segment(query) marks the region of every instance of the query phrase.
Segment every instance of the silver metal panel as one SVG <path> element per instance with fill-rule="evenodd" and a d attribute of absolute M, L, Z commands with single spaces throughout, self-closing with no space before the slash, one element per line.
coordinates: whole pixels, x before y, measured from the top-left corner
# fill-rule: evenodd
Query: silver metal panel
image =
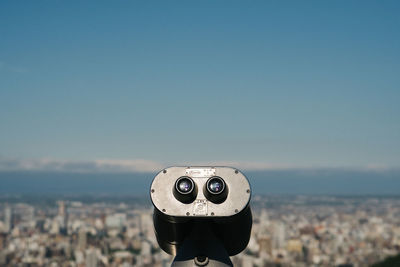
<path fill-rule="evenodd" d="M 150 191 L 151 199 L 155 207 L 160 211 L 167 215 L 177 217 L 186 217 L 190 216 L 201 217 L 220 217 L 231 216 L 241 212 L 248 204 L 250 200 L 251 192 L 250 184 L 245 176 L 239 170 L 229 167 L 199 167 L 172 167 L 165 169 L 156 175 L 152 183 Z M 229 191 L 226 200 L 222 203 L 216 204 L 206 199 L 203 193 L 203 188 L 209 177 L 220 176 L 225 182 Z M 198 191 L 196 199 L 191 203 L 185 204 L 177 200 L 173 194 L 173 190 L 176 180 L 182 176 L 188 176 L 192 178 L 196 185 Z"/>

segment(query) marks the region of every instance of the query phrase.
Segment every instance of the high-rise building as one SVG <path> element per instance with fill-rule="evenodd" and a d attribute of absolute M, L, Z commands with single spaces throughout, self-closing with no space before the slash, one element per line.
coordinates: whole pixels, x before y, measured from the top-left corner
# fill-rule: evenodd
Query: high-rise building
<path fill-rule="evenodd" d="M 139 227 L 140 233 L 146 236 L 150 233 L 154 232 L 153 231 L 153 222 L 151 214 L 147 212 L 141 212 L 140 214 L 139 223 Z"/>
<path fill-rule="evenodd" d="M 2 233 L 0 233 L 0 251 L 1 251 L 3 250 L 6 237 L 6 234 Z"/>
<path fill-rule="evenodd" d="M 271 242 L 272 244 L 270 237 L 266 236 L 263 236 L 258 239 L 259 249 L 259 253 L 260 255 L 264 253 L 270 255 L 271 255 L 272 251 L 272 247 Z"/>
<path fill-rule="evenodd" d="M 13 226 L 12 210 L 10 206 L 6 206 L 4 212 L 4 226 L 5 232 L 10 232 L 12 230 Z"/>
<path fill-rule="evenodd" d="M 273 230 L 274 228 L 273 235 L 273 248 L 277 249 L 279 248 L 283 248 L 285 245 L 286 234 L 285 233 L 285 225 L 281 222 L 276 222 L 274 225 Z"/>
<path fill-rule="evenodd" d="M 68 229 L 68 211 L 66 205 L 67 204 L 63 201 L 58 201 L 58 215 L 60 226 L 60 233 L 64 235 L 67 235 Z"/>
<path fill-rule="evenodd" d="M 64 216 L 65 214 L 65 202 L 63 201 L 59 201 L 57 202 L 58 206 L 58 215 L 60 216 Z"/>
<path fill-rule="evenodd" d="M 96 250 L 92 248 L 86 250 L 86 267 L 97 267 L 98 265 L 98 258 Z"/>
<path fill-rule="evenodd" d="M 86 231 L 84 227 L 82 227 L 79 229 L 78 238 L 78 249 L 82 251 L 84 251 L 86 249 L 87 241 L 87 235 Z"/>

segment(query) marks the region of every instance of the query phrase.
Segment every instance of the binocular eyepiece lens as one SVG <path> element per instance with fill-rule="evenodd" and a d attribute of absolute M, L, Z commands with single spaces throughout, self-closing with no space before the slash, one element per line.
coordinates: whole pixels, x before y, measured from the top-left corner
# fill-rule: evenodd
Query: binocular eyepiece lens
<path fill-rule="evenodd" d="M 214 177 L 208 181 L 208 183 L 207 187 L 210 193 L 215 194 L 221 194 L 225 187 L 225 183 L 224 182 L 221 178 L 217 177 Z"/>
<path fill-rule="evenodd" d="M 228 189 L 226 184 L 224 180 L 220 177 L 218 176 L 214 176 L 210 178 L 209 179 L 205 185 L 203 192 L 207 199 L 212 202 L 218 204 L 224 202 L 227 197 L 228 193 Z"/>
<path fill-rule="evenodd" d="M 181 201 L 180 202 L 188 204 L 194 201 L 197 195 L 197 190 L 196 186 L 194 182 L 190 177 L 186 176 L 182 176 L 176 180 L 175 185 L 173 190 L 173 194 L 177 200 Z"/>
<path fill-rule="evenodd" d="M 194 186 L 193 181 L 191 179 L 184 177 L 183 177 L 176 182 L 176 187 L 179 193 L 183 194 L 187 194 L 190 193 Z"/>

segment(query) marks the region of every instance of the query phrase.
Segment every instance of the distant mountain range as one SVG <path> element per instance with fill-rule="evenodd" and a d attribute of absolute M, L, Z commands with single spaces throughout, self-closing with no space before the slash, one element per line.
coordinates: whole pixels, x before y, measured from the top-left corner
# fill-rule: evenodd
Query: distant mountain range
<path fill-rule="evenodd" d="M 291 170 L 243 171 L 249 179 L 255 194 L 318 194 L 341 195 L 400 195 L 400 170 L 354 170 L 332 169 L 296 169 Z M 61 172 L 17 171 L 0 171 L 0 194 L 95 194 L 99 193 L 131 195 L 139 196 L 148 194 L 149 186 L 156 173 L 83 173 Z"/>

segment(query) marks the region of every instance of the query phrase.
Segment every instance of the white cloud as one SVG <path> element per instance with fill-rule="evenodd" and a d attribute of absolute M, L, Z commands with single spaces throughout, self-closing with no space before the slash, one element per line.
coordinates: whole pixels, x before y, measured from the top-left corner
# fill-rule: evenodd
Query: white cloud
<path fill-rule="evenodd" d="M 289 169 L 294 167 L 282 164 L 274 164 L 251 162 L 228 161 L 206 162 L 177 162 L 170 164 L 150 160 L 140 159 L 107 159 L 85 160 L 64 160 L 47 158 L 33 159 L 3 158 L 0 157 L 0 171 L 49 171 L 72 172 L 82 172 L 86 173 L 97 172 L 157 172 L 168 166 L 228 166 L 238 168 L 244 170 L 266 170 Z"/>
<path fill-rule="evenodd" d="M 154 172 L 163 168 L 164 166 L 157 162 L 139 159 L 133 160 L 120 160 L 108 159 L 79 161 L 75 160 L 64 160 L 44 158 L 38 159 L 20 159 L 0 158 L 0 170 L 5 171 L 48 171 L 71 172 L 91 173 L 96 172 Z"/>
<path fill-rule="evenodd" d="M 48 158 L 32 159 L 24 159 L 0 157 L 0 171 L 45 171 L 68 172 L 91 173 L 102 173 L 141 172 L 157 172 L 169 166 L 225 166 L 234 167 L 246 171 L 286 170 L 302 170 L 309 171 L 321 169 L 327 169 L 369 171 L 385 171 L 394 169 L 385 165 L 377 164 L 370 164 L 363 167 L 350 167 L 346 166 L 336 167 L 306 166 L 283 164 L 274 164 L 263 162 L 222 161 L 206 162 L 184 162 L 164 163 L 150 160 L 140 159 L 106 159 L 84 160 L 65 160 Z"/>
<path fill-rule="evenodd" d="M 263 162 L 253 162 L 231 161 L 219 161 L 213 162 L 209 161 L 211 162 L 199 162 L 194 164 L 192 163 L 178 164 L 178 166 L 225 166 L 237 168 L 241 170 L 255 170 L 253 171 L 262 170 L 273 170 L 288 169 L 299 168 L 301 167 L 291 166 L 287 164 L 274 164 Z"/>

